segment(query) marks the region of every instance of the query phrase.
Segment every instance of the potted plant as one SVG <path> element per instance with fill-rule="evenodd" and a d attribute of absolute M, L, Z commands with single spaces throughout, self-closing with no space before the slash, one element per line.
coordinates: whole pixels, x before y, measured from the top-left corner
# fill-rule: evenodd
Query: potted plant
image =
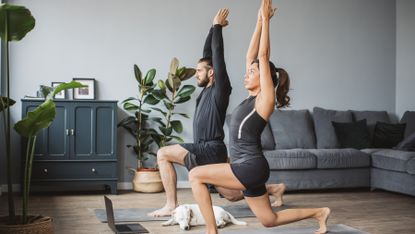
<path fill-rule="evenodd" d="M 156 74 L 156 70 L 151 68 L 143 78 L 141 71 L 136 64 L 134 68 L 135 77 L 138 83 L 138 96 L 129 98 L 123 101 L 123 109 L 131 114 L 119 122 L 118 126 L 127 130 L 135 139 L 135 145 L 127 145 L 127 147 L 132 148 L 137 156 L 138 164 L 137 168 L 128 168 L 134 172 L 133 185 L 133 190 L 139 192 L 159 192 L 163 191 L 163 187 L 159 171 L 157 167 L 149 168 L 144 167 L 144 162 L 150 156 L 156 156 L 156 151 L 158 148 L 166 145 L 173 140 L 184 142 L 179 136 L 172 135 L 173 131 L 180 133 L 184 130 L 180 121 L 171 119 L 173 115 L 181 115 L 188 118 L 186 114 L 173 112 L 175 105 L 189 100 L 195 88 L 192 86 L 185 86 L 179 90 L 181 82 L 189 78 L 194 75 L 196 70 L 184 67 L 178 68 L 179 61 L 174 57 L 169 74 L 169 78 L 164 82 L 160 80 L 157 83 L 160 89 L 157 89 L 153 81 Z M 165 118 L 150 116 L 152 110 L 158 111 Z M 163 101 L 166 111 L 154 106 Z M 154 123 L 158 123 L 161 133 L 157 132 L 153 127 Z M 167 83 L 170 80 L 175 83 L 171 85 Z M 171 94 L 170 96 L 166 89 L 170 90 Z"/>
<path fill-rule="evenodd" d="M 28 215 L 28 204 L 29 200 L 32 165 L 36 143 L 36 138 L 39 132 L 44 129 L 49 127 L 56 115 L 56 106 L 53 100 L 55 95 L 63 90 L 84 87 L 86 87 L 78 82 L 73 81 L 69 83 L 63 83 L 53 89 L 51 88 L 46 88 L 42 89 L 46 98 L 44 102 L 32 111 L 28 112 L 26 117 L 15 124 L 14 129 L 22 136 L 27 138 L 26 154 L 24 160 L 25 165 L 24 172 L 22 198 L 22 216 L 17 216 L 15 223 L 0 224 L 0 233 L 53 233 L 52 218 L 39 215 Z"/>
<path fill-rule="evenodd" d="M 179 115 L 186 118 L 190 117 L 185 113 L 174 112 L 175 108 L 179 104 L 184 103 L 190 100 L 191 94 L 195 91 L 195 87 L 192 85 L 187 85 L 181 86 L 182 82 L 192 77 L 196 73 L 194 68 L 179 67 L 179 61 L 177 58 L 173 58 L 171 62 L 170 69 L 166 81 L 159 80 L 158 85 L 159 89 L 153 91 L 153 96 L 164 103 L 165 110 L 159 109 L 161 108 L 152 107 L 152 109 L 158 111 L 164 118 L 156 120 L 159 124 L 160 136 L 159 145 L 160 147 L 168 145 L 171 141 L 175 140 L 181 143 L 183 142 L 182 138 L 172 134 L 175 132 L 180 134 L 183 130 L 183 126 L 180 120 L 174 119 L 172 117 Z"/>
<path fill-rule="evenodd" d="M 148 156 L 156 156 L 155 149 L 156 151 L 158 143 L 154 141 L 159 139 L 157 131 L 150 127 L 150 121 L 155 120 L 157 121 L 161 118 L 151 117 L 149 115 L 152 109 L 147 109 L 146 106 L 159 104 L 159 100 L 152 95 L 155 85 L 153 81 L 156 74 L 156 69 L 150 69 L 143 78 L 142 73 L 138 66 L 134 64 L 134 72 L 135 78 L 138 83 L 138 93 L 137 97 L 130 97 L 123 101 L 123 109 L 127 111 L 130 115 L 123 119 L 118 123 L 118 127 L 122 127 L 135 138 L 135 145 L 127 145 L 128 148 L 132 148 L 136 155 L 138 162 L 137 168 L 130 168 L 128 169 L 134 172 L 133 185 L 133 190 L 139 192 L 159 192 L 164 190 L 159 172 L 156 168 L 148 168 L 144 167 L 144 161 L 148 159 Z"/>
<path fill-rule="evenodd" d="M 11 139 L 10 135 L 11 131 L 10 112 L 10 108 L 15 102 L 10 97 L 10 86 L 9 63 L 9 41 L 20 41 L 29 32 L 35 27 L 35 20 L 28 9 L 22 6 L 18 6 L 7 4 L 0 4 L 0 36 L 5 46 L 5 59 L 6 89 L 5 97 L 0 97 L 0 101 L 1 105 L 0 110 L 3 115 L 3 126 L 5 130 L 4 133 L 6 156 L 6 170 L 8 189 L 8 217 L 0 217 L 0 225 L 7 224 L 16 224 L 15 210 L 12 185 L 11 170 Z"/>

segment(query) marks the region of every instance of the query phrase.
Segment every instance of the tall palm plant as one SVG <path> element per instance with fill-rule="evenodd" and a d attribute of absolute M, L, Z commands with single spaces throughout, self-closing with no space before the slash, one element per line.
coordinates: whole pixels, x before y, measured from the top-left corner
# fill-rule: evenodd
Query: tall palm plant
<path fill-rule="evenodd" d="M 46 128 L 48 128 L 55 118 L 56 114 L 56 106 L 52 98 L 58 93 L 64 90 L 76 88 L 87 87 L 78 82 L 73 81 L 69 83 L 63 83 L 53 89 L 43 89 L 46 98 L 44 102 L 32 111 L 28 112 L 26 117 L 15 124 L 14 129 L 22 136 L 28 138 L 26 149 L 25 163 L 23 184 L 22 215 L 22 223 L 24 224 L 28 223 L 28 202 L 29 198 L 30 188 L 32 169 L 32 164 L 35 150 L 36 142 L 36 138 L 40 131 Z"/>
<path fill-rule="evenodd" d="M 5 141 L 6 155 L 7 173 L 8 195 L 8 200 L 9 222 L 15 223 L 15 210 L 13 196 L 11 173 L 11 139 L 10 135 L 11 131 L 10 114 L 10 106 L 15 102 L 10 99 L 10 85 L 9 62 L 9 41 L 20 41 L 30 31 L 35 27 L 35 20 L 30 11 L 26 7 L 7 4 L 0 4 L 0 36 L 5 45 L 5 63 L 6 85 L 6 96 L 1 98 L 1 108 L 7 112 L 3 114 L 3 119 L 5 131 Z"/>

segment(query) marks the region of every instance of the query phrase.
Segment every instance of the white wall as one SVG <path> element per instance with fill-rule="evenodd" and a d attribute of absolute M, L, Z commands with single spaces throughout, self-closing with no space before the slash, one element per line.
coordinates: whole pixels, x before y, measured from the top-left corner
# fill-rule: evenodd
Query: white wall
<path fill-rule="evenodd" d="M 396 5 L 397 14 L 396 25 L 396 114 L 401 117 L 406 110 L 410 110 L 415 111 L 415 91 L 414 93 L 415 85 L 415 43 L 415 1 L 411 0 L 397 0 Z"/>
<path fill-rule="evenodd" d="M 159 78 L 165 79 L 171 58 L 176 55 L 185 66 L 194 66 L 201 53 L 205 37 L 214 15 L 219 7 L 230 7 L 230 25 L 224 31 L 226 60 L 233 87 L 229 113 L 247 94 L 242 85 L 244 70 L 244 57 L 255 22 L 260 1 L 244 0 L 197 0 L 125 0 L 121 1 L 99 0 L 80 1 L 68 0 L 16 0 L 10 2 L 27 6 L 36 18 L 36 28 L 22 41 L 11 45 L 11 55 L 12 95 L 17 101 L 25 95 L 34 95 L 40 84 L 48 84 L 52 81 L 69 81 L 74 77 L 94 77 L 98 82 L 98 99 L 122 100 L 137 93 L 132 67 L 136 63 L 145 71 L 153 67 L 157 69 Z M 275 5 L 279 7 L 279 12 L 271 22 L 271 56 L 278 66 L 286 68 L 292 78 L 292 109 L 304 108 L 311 109 L 315 106 L 336 109 L 382 110 L 394 113 L 395 106 L 395 0 L 274 0 Z M 133 141 L 120 129 L 118 151 L 120 162 L 120 181 L 130 181 L 130 176 L 124 167 L 136 165 L 133 155 L 125 150 L 125 143 Z M 21 107 L 19 102 L 13 109 L 13 121 L 20 119 Z M 193 114 L 195 98 L 181 108 L 189 113 Z M 184 137 L 189 142 L 192 138 L 192 128 L 185 128 Z M 179 180 L 186 180 L 186 170 L 180 170 Z M 184 120 L 185 126 L 191 126 L 191 120 Z M 14 152 L 19 155 L 18 143 L 14 148 Z"/>

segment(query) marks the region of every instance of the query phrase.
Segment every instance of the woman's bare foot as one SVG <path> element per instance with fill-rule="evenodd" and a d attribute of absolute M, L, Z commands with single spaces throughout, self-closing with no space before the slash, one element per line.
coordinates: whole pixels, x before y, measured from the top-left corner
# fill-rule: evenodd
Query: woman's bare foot
<path fill-rule="evenodd" d="M 159 209 L 147 214 L 148 216 L 155 217 L 159 217 L 170 216 L 174 210 L 175 208 L 176 207 L 171 207 L 166 205 L 166 206 L 162 207 L 164 208 Z"/>
<path fill-rule="evenodd" d="M 275 199 L 275 201 L 270 205 L 273 207 L 278 207 L 283 205 L 283 195 L 286 189 L 286 188 L 285 184 L 281 183 L 282 184 L 273 184 L 267 185 L 267 188 L 268 194 L 272 195 Z"/>
<path fill-rule="evenodd" d="M 321 211 L 316 214 L 315 218 L 318 220 L 320 228 L 314 232 L 316 233 L 314 234 L 322 234 L 327 233 L 327 221 L 329 217 L 331 210 L 327 207 L 321 208 Z"/>

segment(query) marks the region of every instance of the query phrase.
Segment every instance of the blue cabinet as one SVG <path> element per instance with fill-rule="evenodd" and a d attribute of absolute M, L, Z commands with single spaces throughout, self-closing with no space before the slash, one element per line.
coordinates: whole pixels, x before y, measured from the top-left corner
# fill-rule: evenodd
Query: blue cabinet
<path fill-rule="evenodd" d="M 54 121 L 49 128 L 45 129 L 38 135 L 37 139 L 32 172 L 32 185 L 63 186 L 74 185 L 74 186 L 103 184 L 109 186 L 113 194 L 117 193 L 117 158 L 116 151 L 117 131 L 116 127 L 117 121 L 117 101 L 55 100 L 57 112 L 56 117 Z M 22 116 L 25 117 L 27 112 L 32 110 L 42 103 L 42 100 L 22 99 Z M 24 150 L 26 144 L 25 138 L 23 139 Z"/>

